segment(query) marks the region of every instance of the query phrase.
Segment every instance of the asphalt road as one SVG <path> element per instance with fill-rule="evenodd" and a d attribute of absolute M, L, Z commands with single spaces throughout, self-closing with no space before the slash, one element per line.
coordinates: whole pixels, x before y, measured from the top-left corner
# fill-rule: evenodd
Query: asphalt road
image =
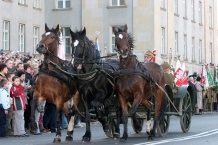
<path fill-rule="evenodd" d="M 170 126 L 168 133 L 166 137 L 157 137 L 152 141 L 147 141 L 147 136 L 145 132 L 145 123 L 144 126 L 143 131 L 139 134 L 134 133 L 130 121 L 128 129 L 129 135 L 128 141 L 124 143 L 120 143 L 119 140 L 114 140 L 106 137 L 103 131 L 101 126 L 98 122 L 91 125 L 92 133 L 92 138 L 91 142 L 86 144 L 95 145 L 112 145 L 116 144 L 135 145 L 176 145 L 218 145 L 218 115 L 217 111 L 212 113 L 206 113 L 202 115 L 192 116 L 192 123 L 189 132 L 183 133 L 180 126 L 180 122 L 178 117 L 173 116 L 171 117 Z M 14 137 L 0 138 L 0 145 L 52 145 L 53 139 L 56 135 L 53 133 L 46 133 L 48 134 L 36 135 L 31 135 L 28 137 Z M 69 144 L 74 145 L 78 145 L 82 144 L 81 139 L 85 132 L 85 127 L 80 128 L 76 128 L 74 132 L 74 140 L 71 142 L 65 142 L 66 133 L 66 129 L 62 131 L 62 142 L 59 144 L 67 145 Z M 121 134 L 122 132 L 122 124 L 121 126 Z"/>

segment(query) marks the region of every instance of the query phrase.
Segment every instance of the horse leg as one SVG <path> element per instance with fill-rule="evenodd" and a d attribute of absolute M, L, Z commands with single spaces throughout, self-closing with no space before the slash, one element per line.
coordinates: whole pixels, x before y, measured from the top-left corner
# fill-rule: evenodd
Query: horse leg
<path fill-rule="evenodd" d="M 72 141 L 73 139 L 72 135 L 73 137 L 74 127 L 74 117 L 75 119 L 74 115 L 70 115 L 69 118 L 70 118 L 67 131 L 67 135 L 65 140 L 68 141 Z"/>
<path fill-rule="evenodd" d="M 151 105 L 148 100 L 145 100 L 141 103 L 146 107 L 147 111 L 147 117 L 146 128 L 146 132 L 149 136 L 151 133 Z"/>
<path fill-rule="evenodd" d="M 115 125 L 116 125 L 115 128 L 114 134 L 113 135 L 113 139 L 119 139 L 120 137 L 120 128 L 119 127 L 121 119 L 121 107 L 119 106 L 120 107 L 116 107 L 118 108 L 116 112 L 116 116 L 117 120 L 116 118 L 117 121 Z"/>
<path fill-rule="evenodd" d="M 37 107 L 37 97 L 34 96 L 30 103 L 31 103 L 31 115 L 30 119 L 31 123 L 30 122 L 31 127 L 31 131 L 32 133 L 36 133 L 37 131 L 37 125 L 35 121 L 35 111 Z"/>
<path fill-rule="evenodd" d="M 58 108 L 60 107 L 57 107 L 56 112 L 56 126 L 57 124 L 56 137 L 54 139 L 53 143 L 60 143 L 61 141 L 61 136 L 60 123 L 60 118 L 62 110 L 60 109 Z"/>
<path fill-rule="evenodd" d="M 105 113 L 105 108 L 99 109 L 99 107 L 95 107 L 96 115 L 96 116 L 98 120 L 102 125 L 103 129 L 106 135 L 107 133 L 109 136 L 109 129 L 108 125 L 107 116 Z"/>
<path fill-rule="evenodd" d="M 89 112 L 88 106 L 87 105 L 87 101 L 84 100 L 83 95 L 81 98 L 83 105 L 85 109 L 85 114 L 86 126 L 86 130 L 85 134 L 82 139 L 82 142 L 90 142 L 91 138 L 91 134 L 90 123 L 91 118 Z"/>
<path fill-rule="evenodd" d="M 127 101 L 119 97 L 118 97 L 120 101 L 121 106 L 123 115 L 123 119 L 124 129 L 123 136 L 124 137 L 120 138 L 120 142 L 125 142 L 127 140 L 128 136 L 128 130 L 127 126 L 128 122 L 128 105 Z"/>

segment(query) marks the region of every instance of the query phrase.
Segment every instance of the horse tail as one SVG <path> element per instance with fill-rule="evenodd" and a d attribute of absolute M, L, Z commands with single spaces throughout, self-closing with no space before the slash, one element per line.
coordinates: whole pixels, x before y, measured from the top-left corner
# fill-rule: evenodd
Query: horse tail
<path fill-rule="evenodd" d="M 75 104 L 73 105 L 77 113 L 83 117 L 84 118 L 85 117 L 79 110 L 77 104 Z"/>

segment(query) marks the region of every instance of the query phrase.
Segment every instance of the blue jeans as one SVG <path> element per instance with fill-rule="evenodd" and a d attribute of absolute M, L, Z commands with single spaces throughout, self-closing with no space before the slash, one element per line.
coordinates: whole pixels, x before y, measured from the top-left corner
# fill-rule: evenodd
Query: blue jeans
<path fill-rule="evenodd" d="M 53 132 L 56 132 L 56 106 L 54 104 L 47 102 L 46 103 L 45 108 L 46 106 L 45 112 L 43 118 L 43 124 L 46 129 L 50 129 L 52 133 Z"/>
<path fill-rule="evenodd" d="M 68 122 L 66 116 L 62 110 L 61 115 L 61 121 L 62 119 L 61 124 L 61 128 L 65 129 L 66 128 L 68 127 Z"/>

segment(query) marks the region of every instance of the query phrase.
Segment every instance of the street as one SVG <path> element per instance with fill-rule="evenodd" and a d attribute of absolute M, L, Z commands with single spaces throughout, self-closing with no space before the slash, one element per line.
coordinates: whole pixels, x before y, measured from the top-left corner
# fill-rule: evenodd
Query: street
<path fill-rule="evenodd" d="M 142 133 L 138 134 L 134 133 L 130 121 L 129 122 L 129 137 L 125 145 L 160 145 L 158 144 L 165 145 L 185 145 L 183 144 L 192 145 L 218 145 L 218 125 L 217 127 L 218 114 L 216 111 L 211 113 L 205 113 L 202 115 L 196 115 L 192 117 L 191 127 L 188 133 L 183 133 L 180 127 L 180 123 L 179 118 L 175 116 L 171 116 L 170 127 L 168 133 L 165 137 L 157 137 L 152 141 L 147 141 L 147 136 L 145 132 L 145 123 L 144 125 Z M 55 135 L 54 133 L 47 133 L 49 134 L 35 135 L 30 135 L 30 137 L 14 137 L 0 138 L 0 145 L 44 145 L 53 144 L 53 139 Z M 101 125 L 97 122 L 91 125 L 92 134 L 92 138 L 90 144 L 106 145 L 123 144 L 118 142 L 120 141 L 107 138 L 103 131 Z M 85 127 L 80 128 L 76 128 L 74 132 L 74 140 L 71 142 L 65 142 L 66 133 L 66 129 L 62 131 L 62 142 L 59 144 L 67 144 L 80 145 L 82 136 L 85 132 Z M 121 127 L 121 135 L 122 133 L 122 124 Z"/>

